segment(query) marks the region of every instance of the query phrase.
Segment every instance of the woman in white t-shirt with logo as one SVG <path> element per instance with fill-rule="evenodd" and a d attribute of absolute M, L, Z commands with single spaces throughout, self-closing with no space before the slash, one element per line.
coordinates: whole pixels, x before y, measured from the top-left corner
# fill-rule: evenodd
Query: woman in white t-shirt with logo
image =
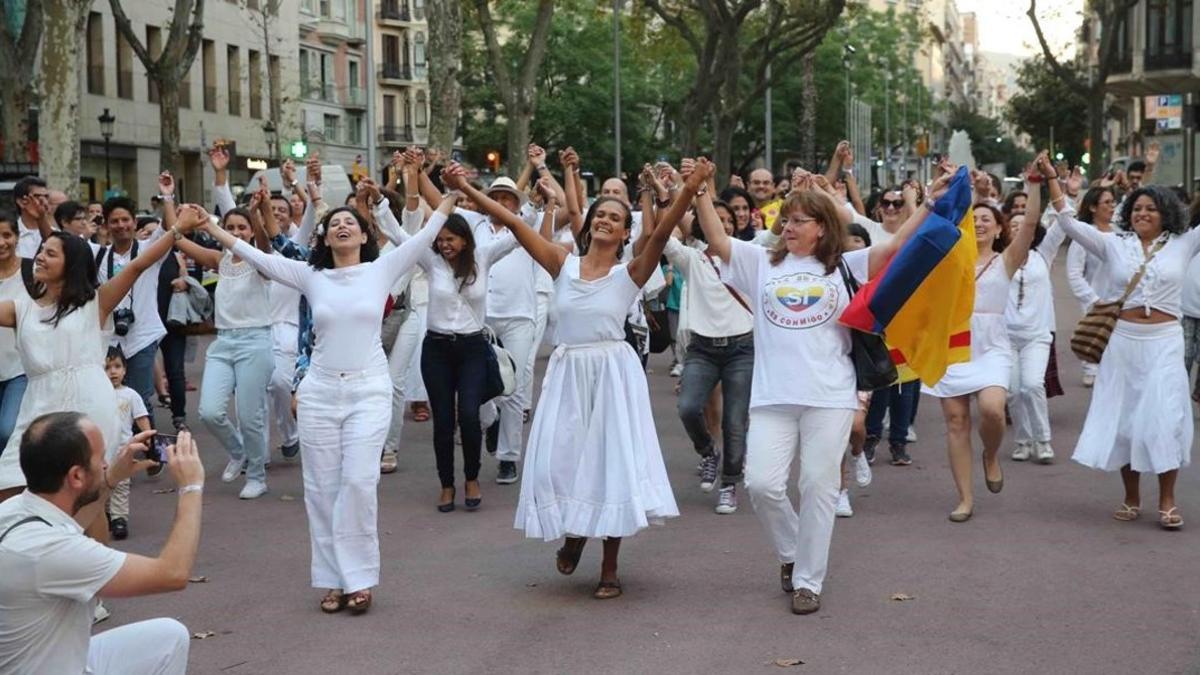
<path fill-rule="evenodd" d="M 754 317 L 755 362 L 751 397 L 745 480 L 753 504 L 776 549 L 781 565 L 781 581 L 784 591 L 792 594 L 792 612 L 803 615 L 819 610 L 839 491 L 841 460 L 859 404 L 851 348 L 851 331 L 837 322 L 850 300 L 845 274 L 851 274 L 862 283 L 882 268 L 922 221 L 928 211 L 919 210 L 907 220 L 888 243 L 845 253 L 845 230 L 837 204 L 827 192 L 815 188 L 811 178 L 802 174 L 781 210 L 782 239 L 770 249 L 732 238 L 710 221 L 701 221 L 711 251 L 728 266 L 727 282 L 750 298 Z M 799 456 L 799 513 L 792 506 L 787 491 L 788 470 Z M 939 196 L 950 180 L 946 176 L 932 192 Z"/>

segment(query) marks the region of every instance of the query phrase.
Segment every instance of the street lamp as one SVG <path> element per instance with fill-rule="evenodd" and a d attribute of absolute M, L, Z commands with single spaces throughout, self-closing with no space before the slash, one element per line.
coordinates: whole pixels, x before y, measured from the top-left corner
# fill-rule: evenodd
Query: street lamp
<path fill-rule="evenodd" d="M 106 181 L 106 190 L 111 189 L 110 158 L 110 141 L 113 134 L 113 129 L 115 121 L 115 116 L 111 114 L 109 108 L 104 108 L 102 114 L 97 118 L 100 125 L 101 133 L 104 140 Z"/>
<path fill-rule="evenodd" d="M 276 150 L 278 139 L 278 132 L 272 120 L 268 120 L 263 124 L 263 129 L 268 149 L 268 153 L 271 161 L 275 162 L 277 158 Z"/>

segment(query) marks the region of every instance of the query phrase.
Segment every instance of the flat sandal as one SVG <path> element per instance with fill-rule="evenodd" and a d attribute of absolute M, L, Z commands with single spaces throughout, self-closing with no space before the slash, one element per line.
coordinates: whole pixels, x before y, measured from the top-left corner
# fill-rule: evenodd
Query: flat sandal
<path fill-rule="evenodd" d="M 1184 522 L 1182 517 L 1178 512 L 1178 507 L 1173 507 L 1167 511 L 1159 510 L 1159 524 L 1163 529 L 1172 530 L 1177 530 L 1183 527 Z"/>
<path fill-rule="evenodd" d="M 372 603 L 372 595 L 370 590 L 362 590 L 348 595 L 347 608 L 354 614 L 362 614 L 368 611 Z"/>
<path fill-rule="evenodd" d="M 1119 521 L 1126 522 L 1130 522 L 1138 519 L 1140 515 L 1140 507 L 1122 503 L 1121 507 L 1115 511 L 1112 515 L 1113 518 Z"/>
<path fill-rule="evenodd" d="M 329 614 L 340 612 L 348 605 L 349 596 L 336 589 L 331 589 L 322 599 L 319 606 L 322 612 Z"/>
<path fill-rule="evenodd" d="M 593 593 L 593 597 L 600 600 L 616 598 L 622 596 L 622 589 L 619 581 L 614 581 L 610 582 L 601 580 Z"/>

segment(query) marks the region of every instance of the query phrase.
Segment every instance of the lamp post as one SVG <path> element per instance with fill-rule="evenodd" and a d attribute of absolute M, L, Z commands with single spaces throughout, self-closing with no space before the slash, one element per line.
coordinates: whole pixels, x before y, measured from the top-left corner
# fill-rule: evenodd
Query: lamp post
<path fill-rule="evenodd" d="M 97 118 L 100 125 L 101 133 L 104 140 L 105 162 L 106 191 L 111 189 L 110 158 L 110 141 L 113 134 L 113 129 L 115 121 L 115 116 L 111 114 L 109 108 L 104 108 L 102 114 Z"/>
<path fill-rule="evenodd" d="M 277 152 L 278 132 L 272 120 L 268 120 L 263 124 L 263 129 L 268 149 L 268 153 L 271 163 L 277 162 Z"/>

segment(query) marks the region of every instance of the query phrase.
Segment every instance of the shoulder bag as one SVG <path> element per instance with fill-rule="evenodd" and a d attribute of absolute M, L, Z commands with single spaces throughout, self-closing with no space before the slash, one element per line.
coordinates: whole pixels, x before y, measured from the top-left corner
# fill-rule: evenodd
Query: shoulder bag
<path fill-rule="evenodd" d="M 1078 323 L 1071 338 L 1070 345 L 1073 352 L 1079 359 L 1087 363 L 1098 364 L 1110 339 L 1124 304 L 1143 277 L 1148 264 L 1167 241 L 1163 239 L 1154 246 L 1128 284 L 1119 300 L 1108 303 L 1096 302 Z"/>
<path fill-rule="evenodd" d="M 516 390 L 516 368 L 515 361 L 509 352 L 504 348 L 492 329 L 475 313 L 474 309 L 466 299 L 462 297 L 463 302 L 480 325 L 485 339 L 489 342 L 486 352 L 486 371 L 483 401 L 486 402 L 498 397 L 511 396 Z"/>
<path fill-rule="evenodd" d="M 898 378 L 897 370 L 892 360 L 889 350 L 881 336 L 849 328 L 852 342 L 851 357 L 855 368 L 857 391 L 874 391 L 894 384 Z M 839 268 L 842 278 L 851 298 L 857 293 L 859 287 L 844 260 L 839 260 Z"/>

